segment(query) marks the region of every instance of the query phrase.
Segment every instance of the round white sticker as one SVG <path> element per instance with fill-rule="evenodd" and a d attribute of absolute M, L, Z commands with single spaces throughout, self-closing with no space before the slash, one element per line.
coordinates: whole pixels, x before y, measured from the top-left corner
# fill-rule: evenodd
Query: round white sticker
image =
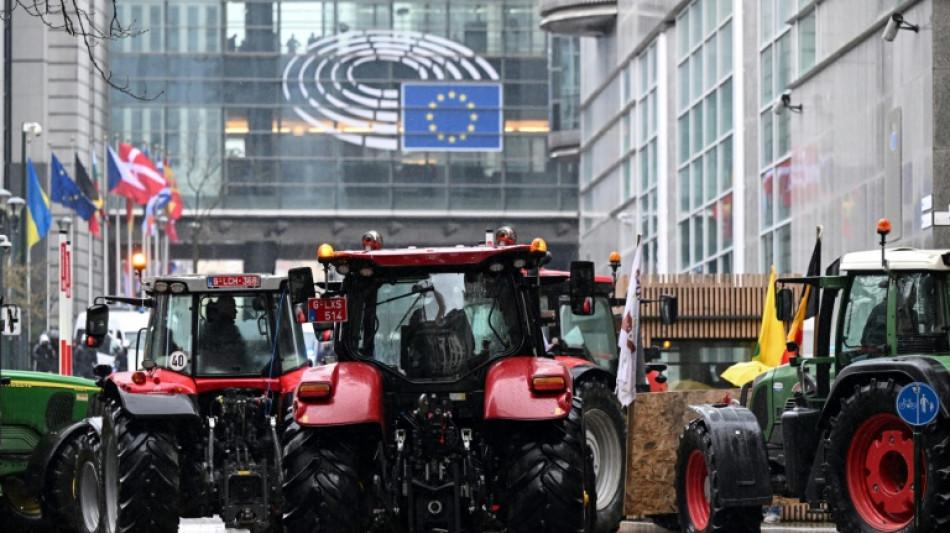
<path fill-rule="evenodd" d="M 189 360 L 188 355 L 183 351 L 178 350 L 169 355 L 169 366 L 172 370 L 176 371 L 180 371 L 184 369 L 188 364 Z"/>

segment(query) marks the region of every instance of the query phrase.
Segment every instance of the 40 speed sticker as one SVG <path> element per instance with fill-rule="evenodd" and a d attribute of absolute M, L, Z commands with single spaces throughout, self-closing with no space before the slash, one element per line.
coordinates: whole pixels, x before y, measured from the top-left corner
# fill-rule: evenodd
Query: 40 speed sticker
<path fill-rule="evenodd" d="M 188 355 L 183 351 L 178 350 L 169 355 L 169 366 L 172 370 L 177 371 L 181 371 L 188 365 L 189 359 Z"/>

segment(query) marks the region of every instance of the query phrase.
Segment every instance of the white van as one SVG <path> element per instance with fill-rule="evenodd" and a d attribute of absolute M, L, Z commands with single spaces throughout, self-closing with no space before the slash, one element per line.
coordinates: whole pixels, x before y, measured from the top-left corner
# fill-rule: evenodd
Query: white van
<path fill-rule="evenodd" d="M 131 370 L 136 369 L 141 360 L 136 344 L 139 331 L 147 327 L 149 314 L 146 308 L 132 309 L 125 307 L 112 307 L 109 312 L 109 333 L 105 340 L 97 350 L 97 364 L 110 364 L 116 371 Z M 74 330 L 74 339 L 80 339 L 85 332 L 86 312 L 82 311 L 77 317 Z M 125 350 L 125 360 L 115 360 L 115 356 Z M 142 331 L 140 343 L 144 345 L 144 331 Z"/>

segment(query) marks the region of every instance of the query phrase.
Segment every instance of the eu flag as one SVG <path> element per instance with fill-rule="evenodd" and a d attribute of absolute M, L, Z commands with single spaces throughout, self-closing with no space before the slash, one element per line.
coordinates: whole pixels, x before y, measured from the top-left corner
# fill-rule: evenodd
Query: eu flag
<path fill-rule="evenodd" d="M 402 88 L 402 122 L 403 126 L 402 149 L 410 151 L 500 151 L 502 147 L 502 130 L 501 85 L 490 83 L 403 83 Z"/>

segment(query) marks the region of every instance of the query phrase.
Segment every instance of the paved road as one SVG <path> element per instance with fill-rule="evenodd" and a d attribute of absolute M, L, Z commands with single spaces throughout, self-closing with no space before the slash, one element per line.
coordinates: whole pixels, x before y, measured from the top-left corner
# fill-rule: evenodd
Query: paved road
<path fill-rule="evenodd" d="M 762 531 L 772 533 L 827 532 L 834 532 L 836 528 L 830 523 L 820 523 L 790 522 L 789 523 L 771 524 L 762 524 Z M 635 522 L 624 522 L 618 533 L 669 533 L 669 531 L 651 523 Z"/>
<path fill-rule="evenodd" d="M 229 530 L 225 528 L 222 521 L 216 517 L 211 518 L 183 519 L 178 533 L 241 533 L 247 530 L 233 529 Z M 835 528 L 828 523 L 806 523 L 796 522 L 781 524 L 763 524 L 762 531 L 772 533 L 827 532 L 834 532 Z M 624 522 L 621 527 L 619 533 L 668 533 L 668 531 L 651 523 L 631 522 Z"/>

